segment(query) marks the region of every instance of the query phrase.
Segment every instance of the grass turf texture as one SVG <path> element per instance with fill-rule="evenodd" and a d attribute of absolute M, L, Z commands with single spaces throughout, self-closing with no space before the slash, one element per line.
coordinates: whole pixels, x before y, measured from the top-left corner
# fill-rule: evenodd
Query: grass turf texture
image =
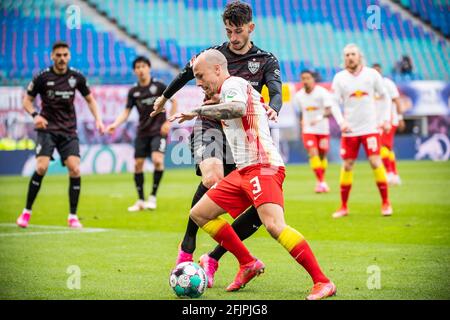
<path fill-rule="evenodd" d="M 106 232 L 92 233 L 50 228 L 37 228 L 32 225 L 58 226 L 65 227 L 68 210 L 68 176 L 46 176 L 33 210 L 30 228 L 23 230 L 4 223 L 14 223 L 24 204 L 29 178 L 19 177 L 0 177 L 0 299 L 177 299 L 168 284 L 168 278 L 175 261 L 178 245 L 184 233 L 190 201 L 199 180 L 192 170 L 166 170 L 159 192 L 158 209 L 154 212 L 127 213 L 127 207 L 137 199 L 132 174 L 83 176 L 79 213 L 85 228 L 106 228 Z M 285 184 L 286 217 L 289 224 L 299 230 L 308 240 L 324 271 L 338 286 L 338 294 L 334 299 L 450 299 L 450 169 L 449 163 L 415 162 L 400 162 L 399 168 L 404 184 L 389 190 L 395 214 L 391 217 L 382 217 L 380 213 L 380 200 L 370 168 L 367 163 L 360 161 L 355 168 L 354 184 L 350 198 L 350 216 L 335 221 L 330 215 L 339 205 L 338 165 L 331 165 L 326 175 L 332 191 L 325 195 L 313 194 L 314 182 L 313 175 L 308 166 L 288 166 Z M 227 293 L 224 289 L 233 278 L 237 270 L 237 263 L 231 254 L 226 254 L 221 261 L 214 288 L 208 289 L 200 299 L 304 299 L 312 285 L 309 276 L 262 227 L 254 236 L 245 242 L 251 252 L 266 263 L 266 273 L 254 280 L 244 289 L 236 293 Z M 81 290 L 67 289 L 68 268 L 74 265 L 81 269 Z M 368 290 L 368 266 L 374 265 L 381 269 L 381 289 Z M 195 259 L 212 248 L 216 243 L 200 230 Z M 146 174 L 146 192 L 150 191 L 152 175 Z"/>

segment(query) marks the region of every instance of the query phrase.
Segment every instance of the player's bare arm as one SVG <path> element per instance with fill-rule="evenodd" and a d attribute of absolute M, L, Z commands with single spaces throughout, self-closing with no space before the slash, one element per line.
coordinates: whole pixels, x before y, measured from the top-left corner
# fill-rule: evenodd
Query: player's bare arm
<path fill-rule="evenodd" d="M 90 110 L 90 111 L 94 117 L 96 122 L 96 129 L 101 133 L 99 134 L 103 134 L 105 130 L 103 122 L 100 114 L 98 110 L 98 106 L 96 101 L 92 94 L 88 94 L 85 98 L 86 101 Z"/>
<path fill-rule="evenodd" d="M 400 98 L 397 97 L 397 98 L 392 99 L 392 101 L 395 105 L 397 110 L 399 123 L 398 122 L 398 127 L 399 131 L 403 131 L 405 128 L 405 122 L 403 118 L 403 112 Z"/>
<path fill-rule="evenodd" d="M 26 94 L 23 100 L 23 106 L 27 113 L 29 113 L 33 118 L 34 124 L 36 129 L 46 129 L 48 122 L 45 118 L 38 114 L 36 110 L 34 109 L 33 104 L 35 98 L 34 97 Z"/>
<path fill-rule="evenodd" d="M 203 116 L 215 120 L 226 120 L 238 118 L 243 117 L 246 113 L 246 107 L 245 103 L 241 102 L 231 102 L 227 103 L 224 103 L 213 105 L 202 106 L 194 109 L 187 113 L 179 113 L 173 116 L 168 120 L 172 122 L 178 120 L 180 124 L 185 121 L 190 120 L 198 116 Z"/>
<path fill-rule="evenodd" d="M 160 132 L 161 136 L 165 137 L 169 134 L 170 128 L 170 121 L 166 120 L 161 127 Z M 177 103 L 176 99 L 171 98 L 170 101 L 172 106 L 170 111 L 169 118 L 176 114 L 177 112 Z"/>
<path fill-rule="evenodd" d="M 105 128 L 105 132 L 109 134 L 113 134 L 114 133 L 116 128 L 118 127 L 127 120 L 130 114 L 131 110 L 132 109 L 126 108 L 125 108 L 122 113 L 118 116 L 112 124 L 108 125 L 106 129 Z"/>

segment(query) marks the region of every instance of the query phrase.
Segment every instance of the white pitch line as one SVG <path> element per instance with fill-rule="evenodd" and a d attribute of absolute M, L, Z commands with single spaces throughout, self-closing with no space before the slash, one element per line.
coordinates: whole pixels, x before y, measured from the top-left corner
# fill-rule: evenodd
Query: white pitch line
<path fill-rule="evenodd" d="M 108 229 L 94 228 L 85 228 L 78 230 L 73 229 L 68 231 L 68 227 L 53 226 L 37 225 L 30 225 L 28 229 L 35 229 L 33 228 L 40 229 L 38 228 L 47 229 L 56 229 L 62 231 L 47 231 L 29 232 L 23 231 L 25 232 L 5 233 L 0 233 L 0 237 L 19 236 L 41 235 L 50 234 L 70 234 L 91 233 L 104 232 Z M 0 227 L 13 227 L 18 228 L 17 224 L 9 223 L 0 223 Z"/>

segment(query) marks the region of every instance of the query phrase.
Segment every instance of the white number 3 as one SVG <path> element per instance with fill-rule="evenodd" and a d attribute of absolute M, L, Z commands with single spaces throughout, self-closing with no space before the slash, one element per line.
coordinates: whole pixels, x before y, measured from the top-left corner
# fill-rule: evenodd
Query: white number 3
<path fill-rule="evenodd" d="M 258 176 L 255 177 L 250 180 L 250 182 L 253 186 L 254 187 L 253 194 L 256 194 L 262 191 Z"/>

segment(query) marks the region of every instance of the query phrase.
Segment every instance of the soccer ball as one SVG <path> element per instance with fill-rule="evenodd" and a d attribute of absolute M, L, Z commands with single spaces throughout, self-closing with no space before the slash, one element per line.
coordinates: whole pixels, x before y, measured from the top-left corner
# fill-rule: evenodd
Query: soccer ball
<path fill-rule="evenodd" d="M 202 268 L 197 264 L 193 262 L 183 262 L 176 266 L 172 271 L 170 275 L 169 281 L 170 285 L 178 297 L 182 297 L 197 298 L 203 294 L 207 287 L 207 278 L 206 274 Z"/>

